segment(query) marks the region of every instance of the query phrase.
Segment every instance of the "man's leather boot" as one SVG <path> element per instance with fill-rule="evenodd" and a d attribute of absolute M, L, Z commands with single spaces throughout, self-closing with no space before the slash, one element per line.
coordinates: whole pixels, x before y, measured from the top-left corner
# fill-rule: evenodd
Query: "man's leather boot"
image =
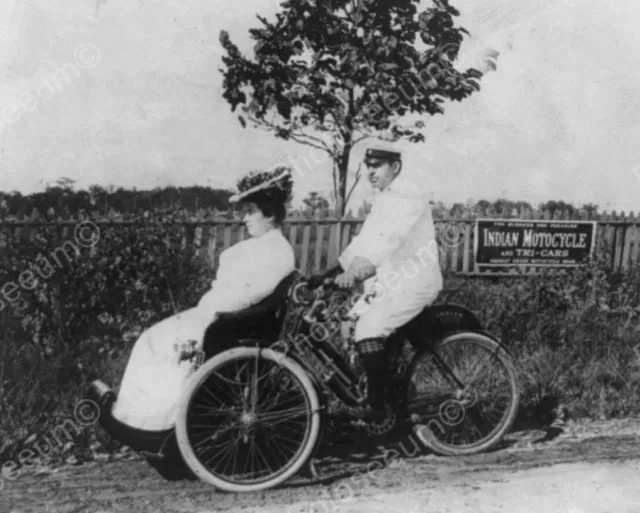
<path fill-rule="evenodd" d="M 372 338 L 357 342 L 357 347 L 367 378 L 367 404 L 360 407 L 354 408 L 353 415 L 356 417 L 377 422 L 381 422 L 386 416 L 385 400 L 386 384 L 386 377 L 385 338 Z"/>

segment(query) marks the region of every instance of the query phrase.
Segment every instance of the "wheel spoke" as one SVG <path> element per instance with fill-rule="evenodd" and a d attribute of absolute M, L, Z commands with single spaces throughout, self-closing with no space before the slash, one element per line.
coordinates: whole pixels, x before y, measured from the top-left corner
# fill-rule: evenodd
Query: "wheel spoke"
<path fill-rule="evenodd" d="M 234 462 L 237 455 L 239 443 L 239 439 L 236 439 L 233 444 L 232 447 L 232 451 L 226 454 L 228 454 L 228 458 L 227 462 L 224 466 L 224 472 L 227 473 L 227 469 L 229 464 L 231 464 L 232 465 L 230 474 L 233 475 L 233 470 L 235 467 L 233 466 L 233 462 Z M 224 461 L 225 460 L 221 459 L 221 464 L 223 460 Z"/>
<path fill-rule="evenodd" d="M 415 382 L 415 395 L 409 398 L 409 407 L 419 415 L 430 406 L 431 413 L 425 416 L 436 421 L 436 429 L 430 429 L 437 442 L 445 445 L 453 451 L 457 447 L 466 448 L 483 444 L 501 430 L 509 414 L 513 411 L 515 383 L 499 347 L 495 343 L 479 342 L 471 334 L 468 339 L 462 338 L 442 343 L 435 354 L 424 353 L 423 360 L 416 365 L 412 378 Z M 461 410 L 451 412 L 445 404 L 454 399 Z M 426 427 L 431 428 L 433 423 L 429 422 Z M 457 381 L 456 385 L 452 387 L 452 380 Z"/>
<path fill-rule="evenodd" d="M 258 418 L 260 422 L 267 422 L 271 424 L 276 424 L 290 420 L 308 414 L 308 408 L 304 407 L 300 407 L 298 408 L 292 408 L 285 410 L 276 411 L 269 413 L 259 414 Z"/>
<path fill-rule="evenodd" d="M 274 400 L 273 395 L 281 392 L 281 388 L 273 386 L 273 382 L 277 383 L 283 373 L 283 368 L 277 368 L 275 375 L 276 380 L 272 375 L 271 389 L 267 388 L 267 394 L 263 400 L 262 409 L 268 409 Z"/>
<path fill-rule="evenodd" d="M 278 444 L 282 448 L 282 452 L 288 452 L 288 456 L 285 457 L 285 463 L 289 459 L 295 454 L 298 449 L 297 445 L 290 440 L 276 433 L 272 433 L 270 443 L 273 442 L 279 441 Z"/>
<path fill-rule="evenodd" d="M 315 392 L 307 384 L 303 384 L 287 363 L 263 357 L 259 354 L 254 353 L 249 356 L 232 359 L 213 368 L 193 394 L 190 400 L 187 418 L 187 435 L 191 449 L 200 466 L 213 477 L 235 485 L 248 485 L 276 479 L 300 458 L 303 448 L 317 439 L 317 431 L 313 438 L 309 438 L 309 430 L 314 418 L 311 411 L 310 394 Z"/>
<path fill-rule="evenodd" d="M 217 459 L 217 465 L 220 465 L 224 459 L 233 449 L 235 445 L 233 440 L 226 442 L 226 447 L 220 451 L 214 452 L 211 458 L 204 463 L 208 467 L 211 462 L 215 459 Z"/>
<path fill-rule="evenodd" d="M 231 414 L 234 415 L 238 415 L 242 413 L 242 409 L 226 406 L 228 407 L 214 407 L 201 404 L 196 404 L 198 405 L 194 405 L 194 409 L 201 410 L 207 413 L 198 413 L 197 415 L 200 417 L 204 417 L 214 415 L 227 415 Z"/>
<path fill-rule="evenodd" d="M 205 384 L 204 383 L 201 389 L 204 392 L 212 399 L 218 404 L 227 404 L 227 402 L 223 400 L 215 393 L 210 389 L 210 387 Z"/>
<path fill-rule="evenodd" d="M 251 390 L 252 390 L 250 411 L 255 414 L 258 400 L 258 385 L 259 363 L 259 353 L 255 358 L 255 363 L 254 370 L 252 376 L 252 385 Z"/>
<path fill-rule="evenodd" d="M 267 401 L 266 399 L 261 409 L 263 411 L 271 409 L 277 402 L 280 397 L 285 393 L 292 384 L 286 377 L 284 379 L 286 380 L 282 386 L 274 386 L 275 394 L 272 389 L 271 395 Z M 282 380 L 279 381 L 281 384 Z"/>
<path fill-rule="evenodd" d="M 268 461 L 264 456 L 258 444 L 256 444 L 255 447 L 256 447 L 256 451 L 271 473 L 273 473 L 271 466 Z"/>

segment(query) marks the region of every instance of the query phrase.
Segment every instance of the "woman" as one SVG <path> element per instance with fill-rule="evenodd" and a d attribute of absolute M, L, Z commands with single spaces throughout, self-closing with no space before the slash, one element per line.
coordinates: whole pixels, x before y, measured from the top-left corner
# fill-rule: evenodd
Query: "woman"
<path fill-rule="evenodd" d="M 207 328 L 215 321 L 219 313 L 243 310 L 259 302 L 271 294 L 279 283 L 295 269 L 294 251 L 280 229 L 286 214 L 286 203 L 290 201 L 292 185 L 291 173 L 288 169 L 278 168 L 274 171 L 250 174 L 238 182 L 239 193 L 229 200 L 243 203 L 244 218 L 250 238 L 231 247 L 221 253 L 216 277 L 210 290 L 202 297 L 197 306 L 162 321 L 142 334 L 135 345 L 127 366 L 112 414 L 114 418 L 131 427 L 147 431 L 158 431 L 173 427 L 175 411 L 184 384 L 193 369 L 193 363 L 180 360 L 180 352 L 186 343 L 194 343 L 197 349 L 201 349 Z"/>

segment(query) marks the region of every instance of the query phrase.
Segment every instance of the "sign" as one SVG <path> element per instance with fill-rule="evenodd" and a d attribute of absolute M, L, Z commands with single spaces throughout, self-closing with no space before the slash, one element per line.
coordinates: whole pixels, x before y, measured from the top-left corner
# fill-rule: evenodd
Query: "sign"
<path fill-rule="evenodd" d="M 474 251 L 476 264 L 480 266 L 577 266 L 585 263 L 592 253 L 594 246 L 596 221 L 559 221 L 492 219 L 477 219 L 475 229 Z"/>

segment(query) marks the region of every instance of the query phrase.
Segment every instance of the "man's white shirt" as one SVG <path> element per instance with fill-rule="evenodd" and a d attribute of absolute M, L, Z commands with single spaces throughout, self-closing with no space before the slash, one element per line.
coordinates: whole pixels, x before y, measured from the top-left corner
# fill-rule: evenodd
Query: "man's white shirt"
<path fill-rule="evenodd" d="M 376 282 L 385 287 L 398 281 L 394 273 L 411 274 L 411 279 L 421 282 L 441 282 L 442 278 L 439 263 L 439 255 L 431 209 L 427 195 L 413 182 L 400 176 L 375 197 L 372 208 L 359 233 L 339 257 L 340 265 L 346 270 L 356 256 L 367 258 L 376 268 L 376 277 L 367 283 L 368 289 Z"/>

